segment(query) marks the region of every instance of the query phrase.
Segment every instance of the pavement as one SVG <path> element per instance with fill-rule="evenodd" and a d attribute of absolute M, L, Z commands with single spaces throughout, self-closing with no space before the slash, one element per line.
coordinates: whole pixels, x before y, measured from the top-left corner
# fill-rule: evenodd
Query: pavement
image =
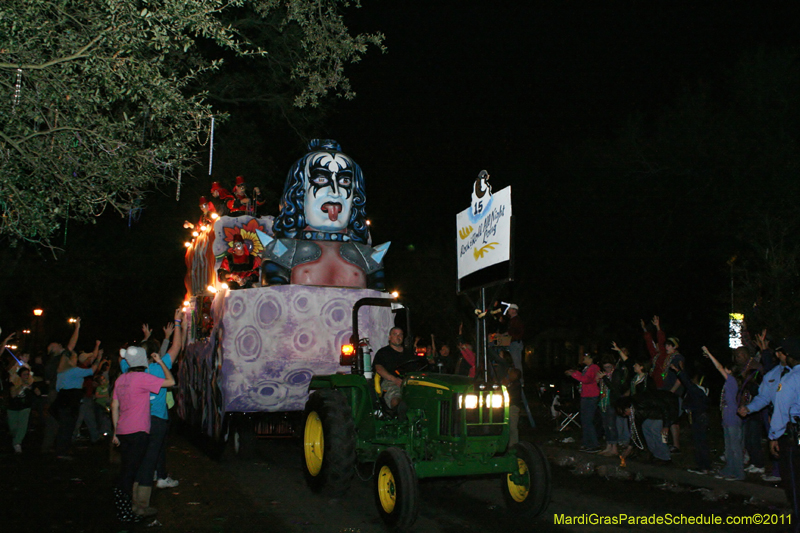
<path fill-rule="evenodd" d="M 686 470 L 695 467 L 694 456 L 689 428 L 682 428 L 682 453 L 672 455 L 672 465 L 663 466 L 647 463 L 649 455 L 646 449 L 638 452 L 636 458 L 627 458 L 623 467 L 619 457 L 608 457 L 580 451 L 581 429 L 572 429 L 559 432 L 555 427 L 543 427 L 540 423 L 535 430 L 520 428 L 523 437 L 536 442 L 543 450 L 553 465 L 572 467 L 579 473 L 584 475 L 593 473 L 607 477 L 660 480 L 679 486 L 707 489 L 720 497 L 727 495 L 737 495 L 753 501 L 780 508 L 788 508 L 785 492 L 777 484 L 763 481 L 760 474 L 747 474 L 747 479 L 743 481 L 731 481 L 715 478 L 713 474 L 696 474 Z M 723 451 L 712 449 L 712 457 L 718 457 Z M 715 466 L 723 466 L 721 461 L 717 460 Z M 573 442 L 562 442 L 571 438 Z M 767 472 L 770 465 L 768 461 Z"/>

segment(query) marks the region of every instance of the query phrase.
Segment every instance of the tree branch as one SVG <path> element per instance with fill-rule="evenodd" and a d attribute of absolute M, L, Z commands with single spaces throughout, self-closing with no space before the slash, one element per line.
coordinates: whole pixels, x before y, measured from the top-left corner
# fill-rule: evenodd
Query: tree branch
<path fill-rule="evenodd" d="M 51 60 L 41 64 L 26 64 L 0 63 L 0 68 L 11 69 L 34 70 L 43 70 L 52 66 L 62 63 L 90 57 L 92 57 L 85 52 L 95 45 L 112 28 L 107 28 L 83 47 L 73 54 L 68 56 Z"/>

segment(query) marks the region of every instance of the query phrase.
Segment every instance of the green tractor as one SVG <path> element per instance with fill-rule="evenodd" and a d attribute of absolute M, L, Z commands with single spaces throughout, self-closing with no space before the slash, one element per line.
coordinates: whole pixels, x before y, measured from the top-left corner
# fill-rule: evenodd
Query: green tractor
<path fill-rule="evenodd" d="M 304 474 L 312 491 L 340 495 L 347 490 L 359 464 L 372 463 L 375 501 L 381 517 L 388 526 L 400 529 L 408 528 L 415 522 L 419 509 L 419 478 L 497 474 L 507 507 L 521 515 L 532 518 L 542 514 L 549 503 L 551 490 L 549 465 L 542 451 L 533 443 L 523 442 L 509 447 L 509 398 L 504 386 L 468 377 L 427 372 L 420 364 L 425 358 L 416 358 L 408 362 L 403 385 L 403 399 L 408 409 L 403 417 L 387 407 L 380 395 L 380 389 L 370 375 L 370 354 L 364 342 L 358 342 L 358 309 L 365 305 L 392 306 L 393 310 L 402 306 L 394 301 L 380 298 L 363 298 L 353 308 L 353 349 L 351 354 L 342 356 L 352 367 L 352 373 L 312 377 L 310 385 L 311 392 L 303 416 Z"/>

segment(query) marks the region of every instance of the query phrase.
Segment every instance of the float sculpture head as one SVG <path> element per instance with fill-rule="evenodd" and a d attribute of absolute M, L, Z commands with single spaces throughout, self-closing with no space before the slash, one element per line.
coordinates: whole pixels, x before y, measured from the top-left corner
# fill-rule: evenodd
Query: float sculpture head
<path fill-rule="evenodd" d="M 336 141 L 314 139 L 309 144 L 308 153 L 293 165 L 287 177 L 281 202 L 281 213 L 276 217 L 273 227 L 276 236 L 312 240 L 336 240 L 366 243 L 368 239 L 365 205 L 366 201 L 363 175 L 360 168 L 351 158 L 344 154 Z"/>

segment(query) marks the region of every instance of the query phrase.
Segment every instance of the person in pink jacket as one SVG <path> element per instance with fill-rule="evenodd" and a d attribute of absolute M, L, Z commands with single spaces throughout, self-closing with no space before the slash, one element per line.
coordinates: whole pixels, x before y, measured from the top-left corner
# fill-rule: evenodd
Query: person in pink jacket
<path fill-rule="evenodd" d="M 121 469 L 119 480 L 114 489 L 114 498 L 118 519 L 123 522 L 132 522 L 149 513 L 144 510 L 136 513 L 132 507 L 133 487 L 135 478 L 147 449 L 151 422 L 150 409 L 150 395 L 158 393 L 162 387 L 172 387 L 175 383 L 174 377 L 157 353 L 152 354 L 153 361 L 161 366 L 165 379 L 146 373 L 148 364 L 147 353 L 142 347 L 129 347 L 120 351 L 121 355 L 128 363 L 130 367 L 129 371 L 118 377 L 114 384 L 111 406 L 111 412 L 114 431 L 111 443 L 120 447 Z M 145 487 L 149 491 L 153 487 Z"/>
<path fill-rule="evenodd" d="M 590 353 L 584 353 L 582 360 L 584 367 L 582 371 L 572 369 L 565 371 L 566 375 L 575 379 L 581 383 L 581 402 L 580 406 L 582 433 L 582 445 L 580 449 L 587 452 L 594 453 L 601 451 L 594 423 L 594 417 L 597 410 L 600 396 L 600 389 L 598 384 L 600 369 L 594 362 L 594 356 Z"/>

